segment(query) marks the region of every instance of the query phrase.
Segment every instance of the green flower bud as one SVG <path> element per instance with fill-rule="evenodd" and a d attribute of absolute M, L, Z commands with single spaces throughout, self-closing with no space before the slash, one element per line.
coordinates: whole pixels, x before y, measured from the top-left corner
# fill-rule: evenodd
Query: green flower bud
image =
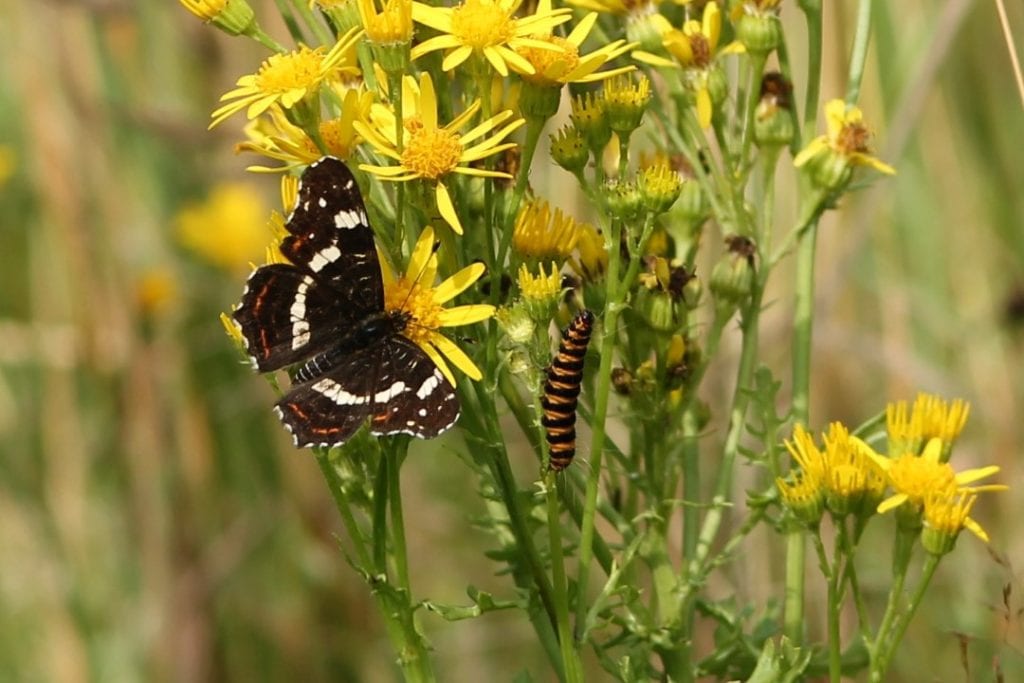
<path fill-rule="evenodd" d="M 680 176 L 666 165 L 659 164 L 648 168 L 641 171 L 638 177 L 638 185 L 645 208 L 651 213 L 658 214 L 666 212 L 673 204 L 680 195 L 682 182 Z"/>
<path fill-rule="evenodd" d="M 650 83 L 646 76 L 641 75 L 635 84 L 630 75 L 620 75 L 606 80 L 604 84 L 604 100 L 610 128 L 617 133 L 628 135 L 638 128 L 651 98 Z"/>
<path fill-rule="evenodd" d="M 776 49 L 780 43 L 782 33 L 780 21 L 775 14 L 751 14 L 743 13 L 736 23 L 736 37 L 744 46 L 747 52 L 766 54 Z"/>
<path fill-rule="evenodd" d="M 608 212 L 617 218 L 626 221 L 634 220 L 641 215 L 644 209 L 643 199 L 641 194 L 634 183 L 617 181 L 613 180 L 605 183 L 602 194 Z"/>
<path fill-rule="evenodd" d="M 550 136 L 550 152 L 554 161 L 568 171 L 574 174 L 578 174 L 584 169 L 590 158 L 590 150 L 583 136 L 577 127 L 571 124 L 566 124 L 557 133 Z"/>
<path fill-rule="evenodd" d="M 612 130 L 609 125 L 604 98 L 593 93 L 586 93 L 571 99 L 572 112 L 570 118 L 576 129 L 582 134 L 595 157 L 599 157 L 602 151 L 611 139 Z"/>
<path fill-rule="evenodd" d="M 543 85 L 539 85 L 529 81 L 525 81 L 520 92 L 519 103 L 520 110 L 525 117 L 546 120 L 550 118 L 557 112 L 560 103 L 561 89 Z"/>

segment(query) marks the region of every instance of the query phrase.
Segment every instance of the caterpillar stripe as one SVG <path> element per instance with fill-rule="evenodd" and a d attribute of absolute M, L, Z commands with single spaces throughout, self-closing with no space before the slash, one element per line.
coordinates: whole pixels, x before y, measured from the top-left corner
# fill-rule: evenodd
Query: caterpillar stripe
<path fill-rule="evenodd" d="M 577 402 L 581 387 L 585 353 L 590 339 L 594 320 L 593 314 L 588 310 L 583 310 L 575 316 L 563 333 L 558 352 L 548 369 L 542 399 L 543 414 L 541 422 L 546 432 L 546 438 L 549 445 L 549 468 L 555 471 L 561 471 L 570 465 L 575 455 L 576 433 L 575 429 Z"/>

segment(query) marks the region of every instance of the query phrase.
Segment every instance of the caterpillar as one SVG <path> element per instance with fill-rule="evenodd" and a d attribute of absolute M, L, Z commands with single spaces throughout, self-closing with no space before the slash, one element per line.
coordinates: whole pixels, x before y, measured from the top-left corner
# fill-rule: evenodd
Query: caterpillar
<path fill-rule="evenodd" d="M 549 445 L 549 468 L 557 472 L 569 467 L 575 455 L 576 435 L 575 429 L 577 402 L 581 387 L 585 354 L 592 332 L 594 317 L 591 311 L 585 309 L 576 315 L 564 331 L 558 352 L 548 369 L 542 399 L 543 413 L 541 423 L 546 432 L 546 439 Z"/>

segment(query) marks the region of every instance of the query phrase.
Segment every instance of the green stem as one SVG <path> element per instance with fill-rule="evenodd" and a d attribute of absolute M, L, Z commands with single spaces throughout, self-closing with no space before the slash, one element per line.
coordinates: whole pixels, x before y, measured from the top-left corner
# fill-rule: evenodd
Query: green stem
<path fill-rule="evenodd" d="M 287 48 L 278 42 L 257 25 L 253 27 L 247 35 L 262 45 L 275 52 L 281 54 L 288 52 Z"/>
<path fill-rule="evenodd" d="M 813 224 L 805 234 L 798 247 L 796 270 L 796 286 L 794 306 L 793 379 L 793 414 L 795 423 L 807 425 L 809 420 L 810 373 L 814 294 L 814 280 L 817 225 Z"/>
<path fill-rule="evenodd" d="M 545 481 L 547 504 L 547 516 L 549 539 L 549 549 L 552 565 L 552 579 L 560 650 L 565 673 L 565 680 L 571 683 L 582 683 L 584 679 L 580 659 L 573 640 L 569 616 L 568 587 L 562 545 L 559 502 L 555 471 L 548 470 L 545 475 Z"/>
<path fill-rule="evenodd" d="M 342 482 L 329 457 L 330 449 L 318 447 L 314 449 L 314 454 L 346 531 L 354 547 L 356 555 L 357 566 L 363 571 L 369 573 L 371 569 L 371 559 L 365 544 L 365 540 L 353 515 L 352 510 L 344 493 Z"/>
<path fill-rule="evenodd" d="M 525 140 L 522 147 L 522 154 L 511 201 L 508 205 L 501 225 L 502 233 L 498 254 L 498 264 L 504 264 L 513 235 L 515 222 L 528 184 L 529 174 L 532 163 L 546 120 L 538 117 L 528 117 Z"/>
<path fill-rule="evenodd" d="M 374 563 L 374 574 L 383 576 L 387 580 L 388 571 L 387 562 L 387 522 L 388 490 L 387 457 L 381 453 L 377 472 L 374 483 L 373 496 L 372 529 L 371 537 Z"/>
<path fill-rule="evenodd" d="M 920 605 L 927 589 L 941 560 L 941 557 L 928 552 L 918 585 L 908 604 L 907 610 L 893 622 L 891 635 L 879 630 L 880 641 L 884 635 L 883 643 L 884 653 L 873 659 L 869 677 L 870 683 L 878 683 L 882 681 L 898 645 L 904 636 L 913 616 Z"/>
<path fill-rule="evenodd" d="M 292 12 L 286 0 L 275 0 L 275 3 L 288 30 L 294 42 L 299 43 L 307 43 L 301 29 Z"/>
<path fill-rule="evenodd" d="M 831 683 L 840 683 L 841 673 L 841 633 L 840 626 L 841 608 L 840 583 L 844 574 L 843 569 L 842 537 L 845 533 L 845 523 L 841 520 L 837 520 L 838 528 L 834 543 L 832 571 L 827 575 L 827 609 L 829 674 Z"/>
<path fill-rule="evenodd" d="M 409 603 L 407 592 L 404 600 L 397 599 L 395 590 L 374 588 L 380 582 L 387 582 L 386 576 L 375 568 L 376 559 L 372 559 L 364 538 L 356 522 L 344 492 L 341 480 L 329 458 L 329 449 L 318 448 L 314 450 L 316 459 L 343 523 L 355 549 L 357 562 L 356 566 L 367 578 L 393 648 L 399 655 L 398 660 L 405 680 L 414 683 L 429 683 L 435 680 L 428 655 L 426 645 L 415 627 L 413 619 L 413 609 Z"/>
<path fill-rule="evenodd" d="M 805 101 L 804 124 L 801 136 L 804 140 L 812 138 L 815 133 L 817 112 L 819 107 L 822 63 L 822 5 L 821 0 L 800 0 L 799 4 L 805 15 L 807 25 L 808 41 L 808 66 L 807 89 Z"/>
<path fill-rule="evenodd" d="M 598 492 L 600 482 L 606 423 L 611 385 L 611 369 L 617 331 L 618 316 L 623 305 L 617 301 L 619 272 L 621 257 L 621 238 L 622 222 L 613 220 L 611 225 L 608 244 L 609 262 L 606 277 L 606 306 L 603 322 L 600 346 L 600 361 L 595 392 L 594 414 L 592 420 L 591 467 L 588 475 L 581 529 L 577 586 L 576 632 L 578 636 L 584 624 L 586 612 L 586 592 L 592 555 Z"/>
<path fill-rule="evenodd" d="M 871 32 L 873 0 L 858 0 L 857 24 L 851 56 L 846 97 L 846 102 L 851 105 L 856 104 L 858 100 L 866 61 Z"/>
<path fill-rule="evenodd" d="M 382 456 L 387 471 L 390 514 L 390 526 L 393 548 L 393 558 L 399 587 L 404 590 L 411 601 L 411 587 L 409 579 L 407 549 L 404 527 L 404 521 L 400 483 L 400 471 L 404 457 L 404 448 L 396 445 L 395 449 L 386 448 Z M 407 446 L 409 442 L 405 441 L 403 445 Z"/>
<path fill-rule="evenodd" d="M 903 589 L 912 555 L 913 544 L 918 534 L 900 529 L 894 539 L 893 560 L 893 582 L 890 588 L 885 611 L 873 644 L 870 648 L 871 666 L 872 675 L 868 679 L 875 681 L 873 673 L 878 666 L 879 660 L 883 659 L 888 646 L 887 639 L 893 624 L 898 617 L 899 609 L 899 602 L 903 595 Z M 884 672 L 884 668 L 880 668 L 879 672 Z"/>
<path fill-rule="evenodd" d="M 750 299 L 744 311 L 741 327 L 742 339 L 740 359 L 730 412 L 729 428 L 724 445 L 712 505 L 705 518 L 693 559 L 689 569 L 691 585 L 698 583 L 706 568 L 706 562 L 712 545 L 724 518 L 726 505 L 732 486 L 733 472 L 741 437 L 745 430 L 746 411 L 750 395 L 750 381 L 756 365 L 759 334 L 758 324 L 767 271 L 762 269 L 755 279 Z"/>
<path fill-rule="evenodd" d="M 737 173 L 748 164 L 747 160 L 751 144 L 753 140 L 753 133 L 755 114 L 759 100 L 759 96 L 764 68 L 767 57 L 767 53 L 760 52 L 750 54 L 748 60 L 750 79 L 750 89 L 747 95 L 743 123 L 741 149 L 738 162 Z"/>
<path fill-rule="evenodd" d="M 329 47 L 334 45 L 336 40 L 329 30 L 310 9 L 309 3 L 304 0 L 291 0 L 291 4 L 306 24 L 312 31 L 321 45 Z"/>

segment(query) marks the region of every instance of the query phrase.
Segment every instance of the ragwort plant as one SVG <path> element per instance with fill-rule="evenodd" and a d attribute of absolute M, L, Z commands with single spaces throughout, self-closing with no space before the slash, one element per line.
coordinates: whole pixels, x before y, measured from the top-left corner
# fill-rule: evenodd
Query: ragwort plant
<path fill-rule="evenodd" d="M 192 13 L 231 36 L 247 36 L 270 50 L 266 61 L 223 96 L 210 127 L 242 114 L 249 120 L 239 149 L 266 158 L 252 171 L 281 173 L 284 211 L 296 205 L 296 176 L 326 154 L 343 160 L 357 175 L 380 253 L 386 311 L 402 320 L 398 331 L 439 367 L 462 407 L 457 429 L 489 514 L 484 523 L 498 547 L 487 552 L 512 583 L 503 597 L 470 589 L 471 605 L 442 605 L 411 594 L 399 472 L 413 445 L 408 435 L 373 436 L 367 427 L 313 451 L 347 533 L 347 558 L 374 598 L 406 679 L 435 680 L 428 644 L 417 627 L 418 611 L 430 610 L 449 620 L 481 618 L 495 609 L 521 610 L 560 681 L 580 681 L 596 664 L 615 679 L 691 681 L 703 676 L 773 682 L 862 673 L 881 681 L 937 567 L 964 528 L 988 541 L 970 514 L 980 493 L 1005 487 L 975 483 L 997 472 L 995 466 L 957 472 L 949 463 L 968 412 L 966 404 L 921 393 L 912 406 L 898 401 L 854 430 L 834 422 L 818 440 L 807 430 L 814 262 L 819 218 L 853 187 L 896 172 L 870 152 L 870 132 L 857 105 L 871 25 L 871 1 L 860 0 L 844 98 L 820 102 L 822 22 L 819 0 L 800 1 L 807 26 L 808 68 L 794 74 L 776 0 L 702 4 L 571 0 L 568 6 L 507 0 L 468 0 L 450 7 L 399 0 L 297 0 L 276 3 L 290 34 L 286 45 L 265 33 L 246 0 L 181 0 Z M 711 599 L 705 588 L 762 524 L 786 538 L 786 583 L 781 608 Z M 780 409 L 779 383 L 758 360 L 767 281 L 787 259 L 795 259 L 791 404 Z M 858 544 L 874 517 L 892 512 L 893 570 L 885 612 L 873 615 L 858 582 Z M 530 170 L 553 161 L 571 174 L 592 208 L 593 223 L 578 221 L 546 188 L 530 188 Z M 738 336 L 740 351 L 728 403 L 702 401 L 703 382 L 725 336 Z M 827 588 L 826 633 L 810 639 L 802 568 L 810 547 Z M 791 175 L 798 194 L 796 220 L 776 224 L 776 178 Z M 737 501 L 733 475 L 743 461 L 758 469 L 762 486 Z M 337 412 L 325 419 L 351 419 L 353 404 L 370 402 L 329 381 Z M 267 263 L 285 263 L 280 247 L 288 226 L 277 213 Z M 536 481 L 517 481 L 509 461 L 528 456 L 537 462 Z M 551 330 L 577 318 L 558 355 Z M 309 335 L 302 307 L 291 323 L 294 336 Z M 509 412 L 522 435 L 504 433 L 499 417 Z M 291 379 L 300 386 L 318 379 L 308 365 Z M 242 349 L 243 331 L 225 314 L 224 325 Z M 843 609 L 852 610 L 856 628 L 842 632 Z M 713 418 L 728 426 L 714 438 L 705 428 Z M 510 452 L 524 437 L 531 453 Z M 537 154 L 547 132 L 550 158 Z M 438 330 L 461 325 L 455 340 Z M 375 398 L 386 410 L 393 392 Z"/>

